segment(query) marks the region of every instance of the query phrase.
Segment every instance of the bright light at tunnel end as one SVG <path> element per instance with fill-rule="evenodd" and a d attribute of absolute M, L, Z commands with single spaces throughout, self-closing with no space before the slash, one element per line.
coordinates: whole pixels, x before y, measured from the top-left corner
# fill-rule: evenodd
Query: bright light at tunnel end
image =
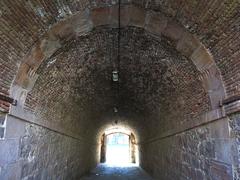
<path fill-rule="evenodd" d="M 131 162 L 132 150 L 130 137 L 132 132 L 124 128 L 113 128 L 105 131 L 106 139 L 107 142 L 106 147 L 106 160 L 105 165 L 109 167 L 130 167 L 139 166 L 138 162 L 134 163 Z M 133 155 L 137 159 L 138 152 Z M 136 151 L 138 151 L 137 148 Z"/>

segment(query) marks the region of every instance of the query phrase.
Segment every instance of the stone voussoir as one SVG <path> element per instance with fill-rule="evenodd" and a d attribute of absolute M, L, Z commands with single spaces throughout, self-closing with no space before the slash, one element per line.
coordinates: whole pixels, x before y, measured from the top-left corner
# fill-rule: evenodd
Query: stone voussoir
<path fill-rule="evenodd" d="M 192 55 L 195 50 L 201 46 L 201 42 L 193 35 L 190 33 L 186 31 L 182 34 L 182 35 L 180 39 L 178 40 L 177 45 L 177 50 L 179 51 L 186 56 L 189 57 Z"/>
<path fill-rule="evenodd" d="M 186 30 L 185 30 L 183 26 L 182 26 L 178 23 L 175 21 L 169 19 L 167 22 L 167 26 L 166 27 L 162 33 L 165 36 L 169 38 L 174 41 L 177 41 L 181 39 L 183 34 L 184 34 Z"/>
<path fill-rule="evenodd" d="M 135 6 L 130 6 L 129 9 L 130 13 L 129 11 L 130 15 L 130 25 L 133 26 L 139 27 L 142 28 L 145 26 L 145 20 L 147 12 L 145 9 L 142 9 Z"/>
<path fill-rule="evenodd" d="M 118 25 L 118 11 L 117 6 L 113 6 L 111 7 L 97 8 L 92 10 L 90 14 L 92 22 L 93 22 L 94 27 L 104 25 L 109 25 L 115 27 L 119 26 Z"/>
<path fill-rule="evenodd" d="M 211 55 L 206 48 L 202 45 L 200 45 L 192 54 L 190 57 L 194 64 L 195 64 L 199 71 L 201 71 L 201 72 L 206 70 L 211 67 L 214 63 L 214 61 Z"/>
<path fill-rule="evenodd" d="M 159 35 L 160 37 L 161 34 L 167 26 L 167 23 L 168 19 L 163 15 L 162 14 L 151 11 L 148 11 L 146 17 L 145 27 L 144 27 L 146 31 L 148 31 L 156 35 Z"/>

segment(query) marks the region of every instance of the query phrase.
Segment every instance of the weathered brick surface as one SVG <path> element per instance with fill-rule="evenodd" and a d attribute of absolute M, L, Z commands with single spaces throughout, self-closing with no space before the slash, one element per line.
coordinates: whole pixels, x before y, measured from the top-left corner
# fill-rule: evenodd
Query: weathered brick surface
<path fill-rule="evenodd" d="M 168 1 L 154 1 L 142 0 L 144 1 L 133 0 L 133 3 L 141 7 L 149 9 L 157 10 L 167 14 L 168 16 L 173 17 L 199 38 L 206 46 L 211 51 L 218 66 L 219 67 L 225 83 L 228 96 L 231 96 L 240 93 L 239 83 L 240 79 L 239 68 L 240 70 L 239 57 L 240 28 L 239 12 L 240 4 L 238 0 L 228 0 L 206 1 L 176 1 L 172 0 Z"/>
<path fill-rule="evenodd" d="M 71 44 L 63 48 L 63 52 L 49 59 L 37 72 L 40 75 L 33 89 L 28 95 L 26 103 L 26 108 L 35 111 L 41 117 L 49 121 L 56 121 L 64 127 L 79 128 L 73 121 L 77 118 L 79 122 L 87 118 L 92 119 L 96 117 L 100 117 L 114 107 L 116 102 L 120 112 L 129 113 L 140 113 L 153 117 L 157 121 L 161 121 L 161 129 L 168 128 L 180 125 L 184 121 L 188 121 L 204 112 L 208 111 L 210 107 L 208 95 L 203 88 L 198 76 L 200 75 L 191 61 L 185 58 L 174 49 L 173 45 L 164 38 L 156 40 L 147 33 L 140 29 L 136 28 L 126 28 L 121 31 L 123 37 L 121 44 L 120 84 L 121 89 L 118 100 L 115 90 L 111 83 L 111 71 L 116 64 L 117 30 L 104 29 L 106 30 L 97 30 L 85 37 L 72 42 Z M 65 114 L 66 111 L 76 118 L 69 118 Z M 165 120 L 169 118 L 170 119 L 166 125 Z M 110 48 L 113 53 L 107 53 Z M 176 113 L 169 113 L 174 110 Z M 164 118 L 157 118 L 162 115 Z M 173 100 L 178 98 L 178 102 Z M 64 117 L 65 121 L 61 121 Z"/>
<path fill-rule="evenodd" d="M 0 93 L 7 95 L 9 95 L 10 87 L 16 74 L 19 65 L 36 41 L 40 39 L 54 23 L 58 22 L 64 18 L 70 15 L 83 10 L 84 9 L 94 7 L 99 7 L 106 6 L 110 4 L 114 5 L 117 2 L 113 1 L 109 1 L 105 2 L 101 1 L 91 1 L 87 0 L 79 1 L 76 0 L 72 1 L 27 1 L 22 1 L 16 0 L 10 1 L 4 0 L 0 2 L 0 14 L 1 18 L 0 39 L 1 44 L 0 55 Z M 8 111 L 9 107 L 9 103 L 7 105 L 0 101 L 0 107 L 4 110 Z"/>
<path fill-rule="evenodd" d="M 124 107 L 128 104 L 133 104 L 148 117 L 146 119 L 154 118 L 155 122 L 162 122 L 158 124 L 159 130 L 169 129 L 172 126 L 177 126 L 181 124 L 181 121 L 187 121 L 203 112 L 208 111 L 209 107 L 209 100 L 207 95 L 198 79 L 199 74 L 191 61 L 185 58 L 172 48 L 174 46 L 164 38 L 156 40 L 147 33 L 139 29 L 134 30 L 130 29 L 125 32 L 122 32 L 124 48 L 122 48 L 121 73 L 122 82 L 120 82 L 121 86 L 122 102 Z M 154 123 L 154 121 L 149 121 L 149 123 Z M 129 97 L 126 98 L 126 93 Z"/>
<path fill-rule="evenodd" d="M 49 6 L 53 6 L 52 9 L 58 9 L 58 16 L 56 17 L 51 17 L 57 13 L 52 13 L 52 11 L 47 12 L 44 8 L 45 8 L 46 4 L 42 5 L 44 6 L 43 8 L 39 7 L 43 4 L 35 4 L 31 2 L 25 3 L 20 3 L 18 4 L 20 9 L 25 12 L 25 11 L 28 12 L 29 10 L 33 10 L 37 15 L 45 24 L 46 25 L 40 28 L 46 29 L 50 26 L 46 27 L 47 23 L 51 23 L 49 25 L 51 26 L 52 24 L 57 22 L 62 19 L 62 18 L 72 14 L 76 11 L 76 9 L 73 8 L 72 4 L 76 3 L 73 1 L 74 2 L 69 2 L 69 4 L 65 4 L 65 1 L 62 5 L 63 9 L 60 8 L 58 3 L 50 3 Z M 144 25 L 144 21 L 139 23 L 138 20 L 135 20 L 143 15 L 145 17 L 145 13 L 141 11 L 139 12 L 139 9 L 132 7 L 129 13 L 130 13 L 130 26 L 132 22 L 132 26 L 133 25 L 142 27 Z M 78 12 L 79 11 L 84 9 L 88 7 L 101 7 L 109 5 L 113 5 L 117 3 L 118 2 L 112 1 L 91 1 L 90 3 L 84 2 L 80 5 L 81 8 L 77 10 Z M 7 15 L 12 12 L 14 8 L 10 8 L 9 4 L 7 2 L 6 4 L 7 7 L 3 6 L 8 10 L 9 7 L 9 12 L 5 10 L 3 14 L 6 15 L 5 20 L 6 20 L 8 16 Z M 45 19 L 48 14 L 50 19 L 51 18 L 56 19 L 53 21 L 47 21 L 46 23 Z M 153 7 L 153 9 L 155 9 L 155 5 L 150 5 L 151 3 L 144 5 L 144 7 Z M 135 10 L 139 13 L 140 13 L 139 16 L 133 15 L 132 15 Z M 37 34 L 36 38 L 40 37 L 43 34 Z M 235 6 L 234 4 L 232 12 L 233 10 L 234 12 L 237 6 Z M 34 17 L 30 16 L 28 16 L 30 19 L 35 17 L 36 15 Z M 31 27 L 29 24 L 25 27 Z M 171 34 L 174 36 L 177 34 Z M 26 47 L 27 50 L 30 47 Z M 26 8 L 29 6 L 31 8 Z M 142 21 L 143 21 L 142 18 L 140 18 L 141 20 Z M 127 2 L 123 2 L 121 3 L 125 3 Z M 25 54 L 27 53 L 23 53 L 21 54 Z M 20 14 L 23 15 L 23 13 Z M 16 22 L 18 22 L 17 19 Z M 27 82 L 26 82 L 24 83 L 29 83 Z M 53 7 L 56 6 L 55 8 Z"/>
<path fill-rule="evenodd" d="M 33 110 L 40 119 L 56 122 L 61 126 L 70 129 L 75 132 L 79 132 L 83 134 L 88 131 L 89 126 L 92 126 L 93 122 L 91 121 L 98 117 L 103 113 L 113 108 L 114 94 L 111 82 L 111 74 L 113 66 L 112 60 L 116 58 L 115 54 L 107 53 L 107 49 L 113 49 L 117 46 L 112 47 L 112 43 L 116 40 L 117 36 L 116 30 L 108 32 L 107 30 L 98 30 L 95 32 L 90 34 L 86 37 L 79 38 L 64 47 L 60 53 L 50 59 L 41 66 L 37 73 L 40 75 L 33 89 L 28 95 L 26 103 L 26 108 L 29 110 Z"/>
<path fill-rule="evenodd" d="M 59 2 L 49 2 L 45 3 L 37 2 L 16 2 L 2 1 L 1 11 L 2 23 L 3 27 L 1 30 L 2 48 L 2 53 L 1 64 L 9 68 L 9 78 L 4 77 L 5 90 L 9 91 L 9 84 L 7 84 L 7 79 L 9 79 L 11 83 L 17 68 L 16 64 L 20 61 L 37 39 L 42 36 L 50 26 L 54 23 L 69 15 L 82 10 L 88 7 L 103 7 L 111 5 L 116 5 L 118 1 L 76 1 L 57 3 Z M 199 35 L 209 46 L 207 46 L 214 54 L 216 59 L 220 66 L 224 75 L 224 69 L 228 69 L 232 67 L 233 64 L 237 64 L 238 54 L 239 21 L 238 18 L 233 18 L 237 16 L 239 4 L 236 0 L 231 1 L 223 1 L 211 3 L 213 1 L 209 1 L 206 5 L 202 5 L 206 3 L 196 2 L 187 2 L 182 3 L 170 1 L 166 2 L 133 1 L 133 3 L 155 10 L 160 10 L 170 16 L 174 16 L 192 32 Z M 235 80 L 226 75 L 224 77 L 226 84 L 235 84 L 227 88 L 230 95 L 239 92 L 238 84 L 239 80 L 237 75 Z M 132 1 L 122 1 L 123 5 Z M 233 48 L 222 48 L 231 46 Z M 235 76 L 240 73 L 236 71 Z M 20 26 L 22 22 L 25 26 Z M 220 4 L 219 8 L 214 8 L 219 5 Z M 236 59 L 234 60 L 230 62 L 230 59 Z M 17 13 L 17 16 L 12 15 Z"/>

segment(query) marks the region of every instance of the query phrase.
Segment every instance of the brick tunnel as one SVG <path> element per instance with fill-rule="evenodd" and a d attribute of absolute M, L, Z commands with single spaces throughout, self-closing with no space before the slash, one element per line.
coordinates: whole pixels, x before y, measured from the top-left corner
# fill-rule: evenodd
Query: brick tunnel
<path fill-rule="evenodd" d="M 0 7 L 0 158 L 0 180 L 62 180 L 95 179 L 132 179 L 183 180 L 187 179 L 198 180 L 240 180 L 240 0 L 118 0 L 0 0 Z M 104 134 L 110 129 L 124 129 L 129 131 L 131 150 L 137 157 L 131 155 L 134 162 L 138 159 L 139 166 L 126 168 L 117 176 L 118 168 L 104 174 L 110 168 L 98 163 L 105 160 Z M 131 168 L 136 172 L 140 174 L 131 173 Z"/>

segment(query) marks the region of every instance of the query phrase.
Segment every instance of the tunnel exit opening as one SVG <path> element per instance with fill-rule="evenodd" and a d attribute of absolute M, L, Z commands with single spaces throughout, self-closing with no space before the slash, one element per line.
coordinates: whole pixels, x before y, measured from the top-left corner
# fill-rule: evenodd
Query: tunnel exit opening
<path fill-rule="evenodd" d="M 106 142 L 107 140 L 106 149 L 106 163 L 109 164 L 125 164 L 130 163 L 130 136 L 122 133 L 114 133 L 106 136 Z"/>
<path fill-rule="evenodd" d="M 133 166 L 138 165 L 138 148 L 135 137 L 133 133 L 119 132 L 106 132 L 102 135 L 101 140 L 100 161 L 101 163 L 105 163 L 109 165 L 124 166 L 129 166 L 129 165 Z"/>

